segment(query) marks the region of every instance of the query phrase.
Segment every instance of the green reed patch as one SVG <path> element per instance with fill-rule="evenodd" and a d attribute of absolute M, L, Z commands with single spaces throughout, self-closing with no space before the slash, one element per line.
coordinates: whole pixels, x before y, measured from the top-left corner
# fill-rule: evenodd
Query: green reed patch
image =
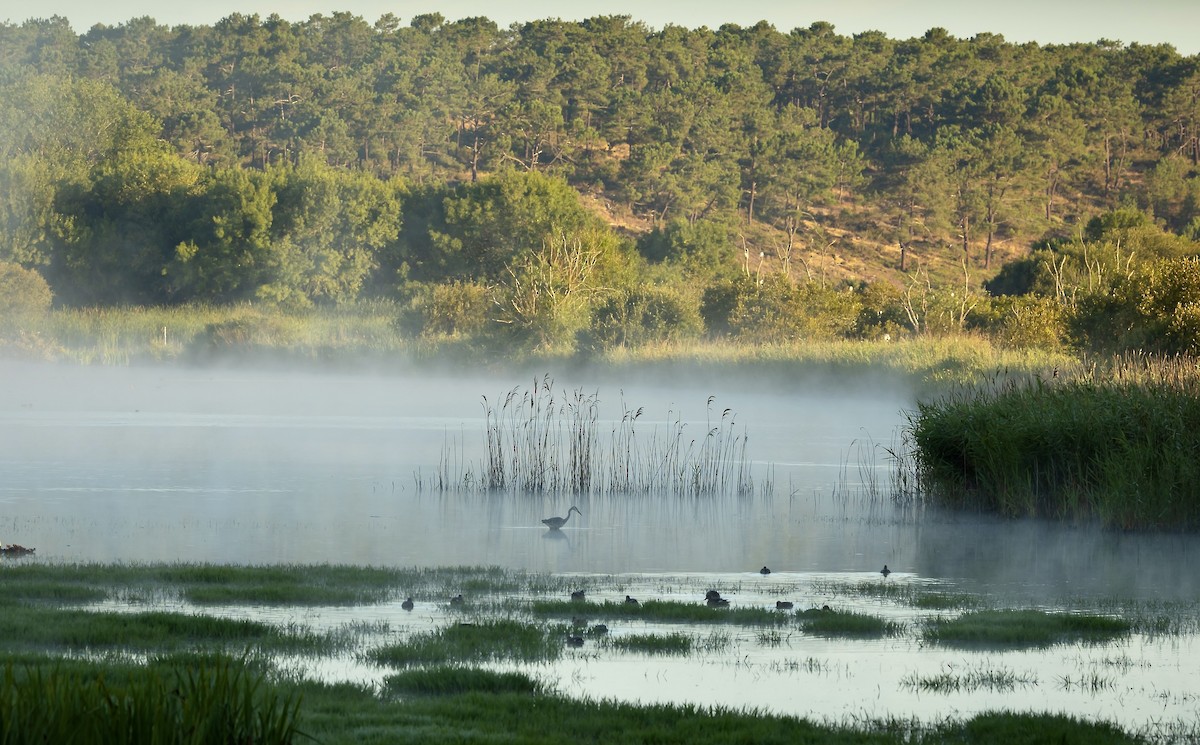
<path fill-rule="evenodd" d="M 1194 529 L 1200 527 L 1200 432 L 1200 382 L 1191 378 L 1153 379 L 1080 379 L 1046 382 L 1040 380 L 1008 381 L 962 391 L 919 404 L 907 427 L 919 493 L 935 503 L 967 509 L 994 512 L 1007 516 L 1097 519 L 1107 526 L 1125 529 L 1136 528 Z"/>
<path fill-rule="evenodd" d="M 772 609 L 728 607 L 724 608 L 711 608 L 702 601 L 693 602 L 647 600 L 637 605 L 620 601 L 584 602 L 554 600 L 550 601 L 533 601 L 528 605 L 529 611 L 538 616 L 598 618 L 608 619 L 633 618 L 648 621 L 698 623 L 726 623 L 744 625 L 774 625 L 788 622 L 787 616 Z"/>
<path fill-rule="evenodd" d="M 692 637 L 686 634 L 678 633 L 666 634 L 634 634 L 604 637 L 600 641 L 600 645 L 617 650 L 654 655 L 686 655 L 693 651 L 694 641 Z"/>
<path fill-rule="evenodd" d="M 956 618 L 933 618 L 925 621 L 922 634 L 925 639 L 936 642 L 966 644 L 985 644 L 1023 646 L 1045 646 L 1057 643 L 1079 640 L 1100 642 L 1124 636 L 1131 631 L 1131 624 L 1125 620 L 1106 616 L 1048 613 L 1038 610 L 988 610 L 968 612 Z"/>
<path fill-rule="evenodd" d="M 442 666 L 437 668 L 408 670 L 388 676 L 384 684 L 387 692 L 422 695 L 443 695 L 473 693 L 499 694 L 503 693 L 520 694 L 541 694 L 547 692 L 546 685 L 522 673 L 516 672 L 498 672 L 489 670 L 451 666 Z"/>
<path fill-rule="evenodd" d="M 301 736 L 296 724 L 300 703 L 298 696 L 280 694 L 237 663 L 225 662 L 201 667 L 176 668 L 165 673 L 161 667 L 121 672 L 117 680 L 76 668 L 5 665 L 0 675 L 0 741 L 7 743 L 74 743 L 80 745 L 134 742 L 150 745 L 184 743 L 292 743 Z"/>
<path fill-rule="evenodd" d="M 796 612 L 796 617 L 808 633 L 830 636 L 880 637 L 900 634 L 904 629 L 903 624 L 862 613 L 844 611 L 810 609 Z"/>
<path fill-rule="evenodd" d="M 558 659 L 566 639 L 542 626 L 524 623 L 509 619 L 497 619 L 452 625 L 436 631 L 416 634 L 403 642 L 387 645 L 369 652 L 368 657 L 379 664 L 400 666 L 438 664 L 454 662 L 520 661 L 528 662 Z"/>

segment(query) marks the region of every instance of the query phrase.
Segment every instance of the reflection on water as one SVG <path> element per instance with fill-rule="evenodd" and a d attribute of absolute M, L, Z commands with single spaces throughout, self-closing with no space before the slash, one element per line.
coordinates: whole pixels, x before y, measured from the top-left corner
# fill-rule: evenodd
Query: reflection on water
<path fill-rule="evenodd" d="M 625 406 L 644 406 L 646 430 L 678 411 L 702 433 L 708 396 L 734 409 L 748 436 L 755 478 L 772 484 L 751 497 L 690 498 L 619 495 L 565 498 L 430 490 L 445 459 L 453 476 L 475 467 L 484 454 L 482 395 L 494 396 L 524 381 L 493 377 L 328 375 L 222 370 L 80 368 L 0 362 L 0 541 L 37 547 L 37 561 L 288 563 L 344 563 L 400 566 L 485 565 L 609 577 L 615 600 L 625 592 L 659 598 L 717 583 L 743 602 L 772 603 L 785 595 L 800 608 L 832 601 L 878 614 L 912 613 L 856 598 L 828 598 L 818 588 L 827 577 L 872 578 L 886 562 L 896 582 L 927 582 L 1014 599 L 1018 604 L 1054 604 L 1073 598 L 1194 601 L 1200 594 L 1196 536 L 1122 534 L 1040 522 L 998 522 L 975 516 L 904 513 L 873 494 L 891 465 L 879 443 L 890 445 L 912 402 L 904 391 L 883 381 L 864 391 L 824 390 L 813 380 L 764 383 L 594 380 L 578 373 L 561 385 L 599 391 L 602 435 Z M 905 689 L 903 676 L 989 665 L 1036 675 L 1038 686 L 1003 693 L 1005 707 L 1063 711 L 1140 722 L 1198 713 L 1195 637 L 1146 638 L 1055 653 L 1018 651 L 980 655 L 923 647 L 912 637 L 848 643 L 793 634 L 767 647 L 741 629 L 728 650 L 676 660 L 577 650 L 547 671 L 565 691 L 591 695 L 756 706 L 819 717 L 966 714 L 995 706 L 996 698 L 969 691 L 936 696 Z M 290 622 L 335 626 L 343 614 L 378 614 L 398 634 L 446 622 L 444 611 L 430 608 L 409 614 L 387 606 L 376 609 L 282 611 Z M 1121 687 L 1117 695 L 1071 686 L 1081 673 L 1098 671 Z M 377 679 L 380 674 L 349 659 L 327 665 L 341 676 Z M 541 518 L 564 514 L 572 503 L 582 511 L 561 531 L 545 530 Z M 765 563 L 775 571 L 766 579 L 756 573 Z"/>
<path fill-rule="evenodd" d="M 880 383 L 865 391 L 822 390 L 811 380 L 748 385 L 583 379 L 561 380 L 560 387 L 599 391 L 602 437 L 625 406 L 644 408 L 641 433 L 667 426 L 668 412 L 679 412 L 695 433 L 704 432 L 708 396 L 733 409 L 746 434 L 759 488 L 753 497 L 690 498 L 619 495 L 566 498 L 510 493 L 438 492 L 429 488 L 444 460 L 451 477 L 478 466 L 484 455 L 482 399 L 521 384 L 521 379 L 301 374 L 224 370 L 80 368 L 0 362 L 0 539 L 37 547 L 41 560 L 95 561 L 322 562 L 391 565 L 489 564 L 554 572 L 734 572 L 762 567 L 808 572 L 877 570 L 883 565 L 924 576 L 953 578 L 992 591 L 1042 594 L 1190 598 L 1200 593 L 1195 536 L 1128 535 L 1034 521 L 1001 523 L 973 516 L 907 515 L 871 492 L 889 478 L 889 446 L 912 403 L 903 390 Z M 564 514 L 573 502 L 583 511 L 557 535 L 545 530 L 541 518 Z"/>

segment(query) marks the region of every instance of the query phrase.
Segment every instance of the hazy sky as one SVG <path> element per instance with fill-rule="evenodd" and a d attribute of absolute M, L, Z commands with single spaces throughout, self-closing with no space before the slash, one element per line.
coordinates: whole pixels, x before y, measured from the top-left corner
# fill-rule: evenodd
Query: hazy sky
<path fill-rule="evenodd" d="M 782 32 L 820 20 L 831 22 L 839 33 L 848 35 L 875 28 L 894 38 L 918 37 L 931 27 L 942 26 L 958 37 L 968 38 L 979 32 L 999 33 L 1012 42 L 1035 41 L 1041 43 L 1092 42 L 1102 38 L 1129 43 L 1170 43 L 1183 54 L 1200 54 L 1200 3 L 1196 0 L 1030 0 L 870 0 L 751 0 L 739 3 L 726 0 L 573 0 L 525 0 L 521 2 L 489 2 L 482 0 L 204 0 L 200 2 L 163 2 L 159 0 L 40 0 L 18 8 L 0 8 L 0 20 L 19 23 L 30 17 L 65 16 L 80 34 L 98 22 L 114 26 L 135 17 L 149 16 L 163 24 L 211 24 L 232 13 L 278 14 L 291 21 L 307 19 L 311 14 L 347 11 L 373 22 L 389 11 L 406 23 L 416 14 L 438 11 L 450 20 L 483 14 L 504 27 L 513 22 L 552 17 L 575 20 L 598 15 L 630 15 L 656 28 L 669 24 L 716 27 L 728 22 L 749 25 L 765 19 Z"/>

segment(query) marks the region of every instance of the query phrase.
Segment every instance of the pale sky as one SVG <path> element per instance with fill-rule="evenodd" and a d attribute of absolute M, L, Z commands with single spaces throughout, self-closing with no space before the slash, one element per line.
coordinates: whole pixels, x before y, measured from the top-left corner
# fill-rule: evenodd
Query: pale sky
<path fill-rule="evenodd" d="M 740 3 L 727 0 L 552 0 L 525 0 L 519 3 L 474 0 L 205 0 L 189 2 L 153 0 L 41 0 L 16 7 L 14 0 L 0 0 L 0 21 L 19 23 L 31 17 L 64 16 L 80 34 L 96 23 L 117 25 L 135 17 L 150 16 L 163 25 L 209 25 L 233 13 L 268 15 L 274 13 L 296 22 L 317 13 L 350 12 L 372 23 L 389 11 L 406 23 L 415 15 L 437 11 L 449 20 L 482 15 L 505 27 L 514 22 L 546 18 L 576 20 L 599 15 L 629 15 L 656 29 L 668 24 L 714 28 L 728 22 L 749 26 L 764 19 L 783 32 L 819 21 L 831 22 L 839 34 L 850 35 L 866 30 L 879 30 L 893 38 L 913 38 L 938 25 L 957 37 L 968 38 L 980 32 L 1000 33 L 1010 42 L 1067 43 L 1106 39 L 1147 44 L 1168 43 L 1187 56 L 1200 53 L 1200 0 L 1183 0 L 953 0 L 746 0 Z"/>

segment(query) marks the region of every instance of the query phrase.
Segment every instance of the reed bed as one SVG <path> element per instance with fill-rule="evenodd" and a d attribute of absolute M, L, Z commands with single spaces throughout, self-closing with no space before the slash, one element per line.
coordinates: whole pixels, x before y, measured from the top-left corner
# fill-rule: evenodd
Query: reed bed
<path fill-rule="evenodd" d="M 728 408 L 716 414 L 713 396 L 708 399 L 704 431 L 694 434 L 680 412 L 668 412 L 668 424 L 646 430 L 638 425 L 645 408 L 631 409 L 622 402 L 620 419 L 613 423 L 607 439 L 600 436 L 598 393 L 556 391 L 553 379 L 548 374 L 527 389 L 514 388 L 494 402 L 483 396 L 486 456 L 478 475 L 468 467 L 457 474 L 451 465 L 453 454 L 444 451 L 435 482 L 438 490 L 478 490 L 563 495 L 615 494 L 660 494 L 702 497 L 721 495 L 751 495 L 754 489 L 745 431 L 738 435 L 733 411 Z"/>
<path fill-rule="evenodd" d="M 106 680 L 103 675 L 87 675 L 62 667 L 19 667 L 7 663 L 0 675 L 0 743 L 73 743 L 79 745 L 119 743 L 141 743 L 147 745 L 171 745 L 187 743 L 253 743 L 265 745 L 293 743 L 302 737 L 296 723 L 300 706 L 300 697 L 281 694 L 265 686 L 262 680 L 235 663 L 227 662 L 167 671 L 152 668 L 128 674 L 123 681 Z"/>
<path fill-rule="evenodd" d="M 1200 526 L 1200 383 L 1196 360 L 1128 357 L 1059 377 L 996 377 L 985 385 L 966 388 L 919 405 L 906 427 L 912 446 L 913 480 L 920 498 L 934 504 L 1020 517 L 1031 516 L 1099 521 L 1110 528 L 1192 530 Z"/>

